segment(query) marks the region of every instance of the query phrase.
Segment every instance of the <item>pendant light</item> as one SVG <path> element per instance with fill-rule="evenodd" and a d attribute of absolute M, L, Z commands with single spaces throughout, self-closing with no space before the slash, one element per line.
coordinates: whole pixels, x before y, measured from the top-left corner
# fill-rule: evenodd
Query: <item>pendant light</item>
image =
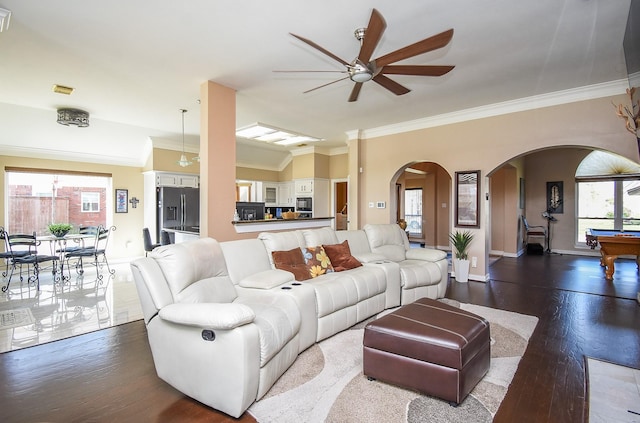
<path fill-rule="evenodd" d="M 185 133 L 184 126 L 184 114 L 188 111 L 185 109 L 180 109 L 180 110 L 182 114 L 182 153 L 180 159 L 177 163 L 179 166 L 184 167 L 188 166 L 192 164 L 192 162 L 187 160 L 185 152 L 185 148 L 184 133 Z"/>

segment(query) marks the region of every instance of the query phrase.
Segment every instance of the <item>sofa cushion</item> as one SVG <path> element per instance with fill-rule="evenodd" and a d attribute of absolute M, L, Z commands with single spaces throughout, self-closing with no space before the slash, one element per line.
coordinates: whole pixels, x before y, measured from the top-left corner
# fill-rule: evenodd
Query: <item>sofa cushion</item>
<path fill-rule="evenodd" d="M 172 294 L 176 299 L 180 292 L 193 283 L 203 279 L 219 276 L 228 276 L 225 260 L 219 242 L 211 238 L 199 238 L 199 239 L 157 248 L 148 256 L 155 259 L 166 279 Z"/>
<path fill-rule="evenodd" d="M 406 251 L 409 247 L 405 243 L 406 235 L 403 234 L 402 230 L 398 225 L 392 224 L 368 224 L 363 228 L 369 241 L 370 247 L 372 252 L 381 254 L 391 261 L 399 262 L 406 259 Z"/>
<path fill-rule="evenodd" d="M 300 231 L 287 231 L 285 232 L 264 232 L 259 234 L 258 237 L 263 243 L 268 253 L 268 255 L 271 265 L 275 268 L 273 261 L 273 257 L 271 253 L 274 251 L 285 251 L 293 249 L 297 247 L 301 247 L 305 246 L 304 241 L 304 237 Z"/>
<path fill-rule="evenodd" d="M 304 246 L 316 246 L 326 244 L 337 244 L 340 242 L 336 235 L 336 231 L 329 227 L 324 227 L 322 228 L 301 230 L 304 240 Z"/>
<path fill-rule="evenodd" d="M 231 303 L 236 299 L 237 295 L 235 287 L 228 276 L 206 278 L 193 283 L 174 296 L 177 303 Z"/>
<path fill-rule="evenodd" d="M 328 256 L 335 271 L 338 272 L 347 270 L 362 266 L 362 265 L 356 258 L 351 255 L 349 244 L 347 240 L 346 240 L 339 244 L 327 245 L 323 245 L 323 247 Z"/>
<path fill-rule="evenodd" d="M 332 264 L 322 245 L 314 247 L 308 247 L 302 248 L 302 252 L 309 274 L 313 278 L 328 273 L 334 272 Z"/>
<path fill-rule="evenodd" d="M 290 250 L 282 251 L 273 251 L 272 253 L 274 265 L 278 269 L 293 273 L 296 280 L 301 281 L 311 278 L 305 259 L 302 252 L 301 248 L 297 247 Z"/>
<path fill-rule="evenodd" d="M 244 304 L 251 308 L 255 314 L 253 322 L 258 328 L 260 339 L 260 367 L 265 365 L 290 341 L 297 335 L 300 329 L 301 320 L 299 310 L 294 299 L 288 296 L 276 295 L 261 295 L 257 296 L 241 296 L 233 304 Z"/>

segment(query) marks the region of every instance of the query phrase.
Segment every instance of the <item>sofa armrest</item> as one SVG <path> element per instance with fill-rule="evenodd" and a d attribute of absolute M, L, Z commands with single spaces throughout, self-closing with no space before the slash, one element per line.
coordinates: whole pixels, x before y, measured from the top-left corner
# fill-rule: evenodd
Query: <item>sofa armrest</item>
<path fill-rule="evenodd" d="M 356 259 L 362 263 L 380 262 L 384 262 L 389 261 L 384 255 L 375 253 L 368 252 L 364 253 L 353 253 L 352 251 L 352 254 Z"/>
<path fill-rule="evenodd" d="M 259 272 L 251 275 L 241 280 L 238 284 L 239 286 L 244 288 L 263 289 L 267 290 L 295 280 L 293 273 L 287 271 L 276 269 L 272 269 Z"/>
<path fill-rule="evenodd" d="M 436 262 L 447 258 L 447 254 L 445 251 L 434 249 L 415 248 L 411 248 L 406 251 L 406 259 L 419 260 L 423 260 L 425 261 Z"/>
<path fill-rule="evenodd" d="M 164 320 L 178 324 L 192 326 L 222 330 L 229 330 L 252 322 L 255 317 L 254 311 L 249 307 L 243 304 L 223 303 L 199 303 L 193 304 L 179 303 L 175 303 L 162 308 L 159 312 L 159 316 Z"/>

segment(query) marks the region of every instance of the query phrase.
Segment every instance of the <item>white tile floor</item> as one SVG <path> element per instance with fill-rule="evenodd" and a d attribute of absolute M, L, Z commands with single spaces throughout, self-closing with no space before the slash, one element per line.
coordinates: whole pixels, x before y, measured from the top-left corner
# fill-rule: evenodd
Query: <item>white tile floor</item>
<path fill-rule="evenodd" d="M 622 366 L 594 359 L 588 358 L 587 362 L 589 378 L 589 423 L 595 423 L 640 422 L 640 370 Z"/>
<path fill-rule="evenodd" d="M 7 293 L 0 292 L 0 352 L 10 351 L 77 335 L 143 318 L 129 263 L 122 262 L 111 266 L 116 270 L 115 275 L 109 275 L 104 266 L 102 270 L 103 279 L 101 283 L 97 280 L 95 267 L 87 266 L 84 276 L 77 276 L 72 268 L 70 280 L 53 285 L 51 271 L 41 271 L 40 276 L 40 291 L 25 281 L 21 283 L 18 275 L 14 275 Z M 11 322 L 13 316 L 27 316 L 29 312 L 17 313 L 11 311 L 29 309 L 33 318 L 27 325 L 16 326 L 25 322 Z M 2 287 L 6 286 L 6 278 L 1 278 Z"/>

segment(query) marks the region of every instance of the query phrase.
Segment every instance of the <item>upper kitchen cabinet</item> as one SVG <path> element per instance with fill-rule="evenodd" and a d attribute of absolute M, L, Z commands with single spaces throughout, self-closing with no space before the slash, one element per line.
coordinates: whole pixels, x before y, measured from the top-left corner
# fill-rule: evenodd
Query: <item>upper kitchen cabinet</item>
<path fill-rule="evenodd" d="M 278 185 L 278 206 L 287 207 L 295 207 L 294 182 L 280 182 Z"/>
<path fill-rule="evenodd" d="M 314 182 L 313 179 L 298 179 L 294 181 L 295 185 L 295 196 L 305 196 L 313 194 L 313 186 Z"/>
<path fill-rule="evenodd" d="M 274 182 L 275 183 L 267 182 L 262 182 L 263 192 L 263 200 L 266 207 L 274 207 L 277 205 L 279 196 L 279 184 Z"/>
<path fill-rule="evenodd" d="M 184 174 L 164 173 L 156 172 L 156 187 L 184 187 L 199 188 L 199 175 Z"/>

